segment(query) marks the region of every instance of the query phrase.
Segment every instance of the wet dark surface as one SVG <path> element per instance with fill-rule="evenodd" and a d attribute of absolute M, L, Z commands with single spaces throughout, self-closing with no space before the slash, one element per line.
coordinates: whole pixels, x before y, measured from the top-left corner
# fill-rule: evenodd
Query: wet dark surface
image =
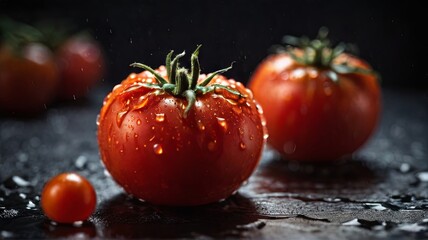
<path fill-rule="evenodd" d="M 205 206 L 186 208 L 161 207 L 138 201 L 129 197 L 105 174 L 100 162 L 96 140 L 96 127 L 95 120 L 107 89 L 99 88 L 91 98 L 83 102 L 52 107 L 44 116 L 28 120 L 0 116 L 0 238 L 61 238 L 65 237 L 151 238 L 209 238 L 213 237 L 282 239 L 286 237 L 292 239 L 370 239 L 385 238 L 389 239 L 428 238 L 428 92 L 384 90 L 384 110 L 381 124 L 376 134 L 366 146 L 348 160 L 329 165 L 302 165 L 284 161 L 272 150 L 266 148 L 259 169 L 236 194 L 225 201 Z M 63 171 L 76 171 L 90 179 L 97 191 L 98 201 L 97 210 L 89 220 L 80 225 L 59 225 L 49 222 L 42 214 L 39 204 L 40 191 L 47 179 Z"/>

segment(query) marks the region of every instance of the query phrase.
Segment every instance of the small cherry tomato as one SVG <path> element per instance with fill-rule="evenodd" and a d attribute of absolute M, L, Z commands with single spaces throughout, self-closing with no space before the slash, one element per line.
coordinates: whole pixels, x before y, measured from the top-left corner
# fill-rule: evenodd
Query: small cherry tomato
<path fill-rule="evenodd" d="M 57 57 L 60 70 L 61 81 L 58 96 L 60 98 L 68 100 L 84 97 L 88 92 L 102 77 L 104 69 L 104 60 L 101 48 L 97 42 L 88 36 L 82 35 L 78 35 L 70 38 L 63 43 L 57 50 Z"/>
<path fill-rule="evenodd" d="M 260 64 L 251 79 L 249 85 L 253 91 L 255 97 L 263 107 L 270 136 L 268 142 L 287 159 L 303 161 L 332 161 L 352 153 L 368 140 L 377 124 L 381 107 L 380 91 L 377 76 L 368 64 L 355 56 L 345 53 L 343 44 L 331 49 L 327 36 L 327 31 L 322 30 L 318 39 L 310 41 L 306 38 L 299 39 L 292 37 L 286 37 L 287 42 L 299 47 L 288 47 L 285 51 L 270 56 Z"/>
<path fill-rule="evenodd" d="M 94 189 L 88 180 L 81 176 L 75 173 L 62 173 L 52 178 L 45 186 L 41 195 L 41 205 L 44 212 L 47 217 L 56 222 L 63 223 L 71 223 L 88 219 L 95 209 L 96 205 L 96 194 Z"/>
<path fill-rule="evenodd" d="M 218 201 L 231 195 L 253 172 L 259 161 L 264 143 L 267 136 L 261 109 L 252 97 L 252 93 L 240 83 L 218 75 L 230 68 L 220 70 L 208 76 L 200 73 L 198 57 L 199 46 L 191 57 L 191 71 L 178 67 L 178 60 L 184 53 L 178 55 L 171 61 L 172 52 L 168 54 L 165 67 L 154 70 L 145 65 L 136 63 L 131 65 L 148 70 L 138 74 L 132 73 L 106 97 L 98 119 L 98 142 L 103 163 L 116 181 L 129 193 L 136 197 L 156 204 L 167 205 L 200 205 Z"/>

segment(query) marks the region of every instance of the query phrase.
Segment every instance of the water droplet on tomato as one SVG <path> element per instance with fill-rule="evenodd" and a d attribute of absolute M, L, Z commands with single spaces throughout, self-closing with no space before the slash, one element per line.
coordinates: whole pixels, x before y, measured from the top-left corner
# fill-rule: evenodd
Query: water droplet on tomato
<path fill-rule="evenodd" d="M 227 129 L 227 124 L 225 119 L 223 118 L 217 117 L 217 121 L 220 126 L 226 131 Z"/>
<path fill-rule="evenodd" d="M 235 113 L 239 115 L 240 114 L 242 113 L 242 107 L 240 106 L 234 106 L 232 109 Z"/>
<path fill-rule="evenodd" d="M 136 125 L 141 125 L 141 120 L 139 118 L 136 123 L 138 124 Z"/>
<path fill-rule="evenodd" d="M 249 140 L 251 140 L 255 139 L 254 138 L 253 134 L 252 136 L 251 134 L 249 138 L 251 139 Z"/>
<path fill-rule="evenodd" d="M 283 149 L 285 153 L 290 154 L 294 153 L 296 149 L 296 144 L 294 142 L 290 141 L 287 142 L 283 145 Z"/>
<path fill-rule="evenodd" d="M 156 114 L 156 118 L 155 118 L 157 122 L 163 122 L 165 119 L 165 114 L 163 113 L 158 113 L 160 114 Z"/>
<path fill-rule="evenodd" d="M 261 106 L 261 104 L 260 106 L 257 102 L 256 104 L 256 107 L 257 111 L 259 114 L 263 114 L 263 110 Z"/>
<path fill-rule="evenodd" d="M 136 133 L 134 133 L 134 138 L 138 138 L 138 134 Z"/>
<path fill-rule="evenodd" d="M 134 79 L 137 75 L 135 73 L 131 73 L 129 76 L 130 79 Z"/>
<path fill-rule="evenodd" d="M 155 144 L 153 145 L 153 149 L 155 153 L 155 154 L 160 155 L 163 153 L 163 149 L 161 145 L 159 144 Z"/>
<path fill-rule="evenodd" d="M 98 113 L 96 120 L 96 123 L 98 127 L 100 123 L 100 116 Z"/>
<path fill-rule="evenodd" d="M 238 130 L 238 131 L 242 136 L 244 133 L 243 129 L 239 127 Z"/>
<path fill-rule="evenodd" d="M 118 127 L 120 127 L 125 117 L 128 112 L 128 110 L 126 110 L 124 111 L 118 112 L 116 118 L 116 122 Z"/>
<path fill-rule="evenodd" d="M 312 69 L 308 71 L 308 74 L 310 78 L 317 78 L 319 75 L 318 71 L 314 69 Z"/>
<path fill-rule="evenodd" d="M 269 135 L 268 133 L 264 133 L 263 138 L 264 140 L 268 139 Z"/>
<path fill-rule="evenodd" d="M 113 87 L 113 91 L 117 90 L 119 88 L 123 85 L 120 84 L 118 84 Z"/>
<path fill-rule="evenodd" d="M 239 145 L 241 150 L 244 150 L 246 147 L 245 143 L 241 142 L 240 145 Z"/>
<path fill-rule="evenodd" d="M 326 81 L 326 82 L 323 83 L 323 90 L 326 96 L 330 96 L 332 95 L 333 91 L 332 87 L 330 83 Z"/>
<path fill-rule="evenodd" d="M 283 72 L 283 74 L 282 72 L 280 76 L 282 80 L 288 80 L 289 79 L 289 75 L 288 72 Z"/>
<path fill-rule="evenodd" d="M 237 105 L 238 104 L 234 99 L 226 98 L 225 98 L 228 103 L 232 105 Z M 218 104 L 220 104 L 219 101 Z"/>
<path fill-rule="evenodd" d="M 296 69 L 292 72 L 292 73 L 290 77 L 291 80 L 299 80 L 305 77 L 306 73 L 306 71 L 304 69 L 300 68 Z"/>
<path fill-rule="evenodd" d="M 201 120 L 198 120 L 197 123 L 198 129 L 201 131 L 205 130 L 205 127 Z"/>
<path fill-rule="evenodd" d="M 245 90 L 247 94 L 247 97 L 252 99 L 253 97 L 253 92 L 248 88 L 245 89 Z"/>
<path fill-rule="evenodd" d="M 134 105 L 132 109 L 134 110 L 138 110 L 143 108 L 147 105 L 148 101 L 148 99 L 147 95 L 143 95 L 145 96 L 141 96 L 138 100 L 136 104 Z"/>
<path fill-rule="evenodd" d="M 214 151 L 216 148 L 216 140 L 212 141 L 210 141 L 207 146 L 209 151 Z"/>
<path fill-rule="evenodd" d="M 153 135 L 149 140 L 150 142 L 154 140 L 155 139 L 155 135 Z"/>

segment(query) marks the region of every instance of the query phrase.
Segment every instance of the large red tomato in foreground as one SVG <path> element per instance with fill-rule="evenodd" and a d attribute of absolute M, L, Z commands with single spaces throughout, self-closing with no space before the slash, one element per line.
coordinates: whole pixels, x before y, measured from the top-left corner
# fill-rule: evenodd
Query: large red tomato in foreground
<path fill-rule="evenodd" d="M 51 52 L 43 45 L 36 43 L 29 43 L 20 49 L 13 49 L 10 45 L 6 44 L 0 45 L 0 110 L 8 114 L 17 115 L 31 115 L 43 111 L 53 100 L 56 94 L 58 83 L 58 72 Z"/>
<path fill-rule="evenodd" d="M 208 77 L 199 73 L 198 48 L 192 56 L 192 73 L 183 68 L 177 69 L 177 61 L 183 54 L 178 55 L 171 63 L 171 52 L 167 58 L 167 67 L 160 67 L 157 71 L 141 64 L 133 64 L 149 70 L 138 74 L 132 74 L 113 90 L 106 98 L 99 117 L 98 138 L 102 160 L 114 179 L 129 193 L 139 198 L 156 204 L 169 205 L 199 205 L 218 201 L 231 195 L 252 173 L 260 159 L 266 133 L 261 111 L 252 96 L 251 92 L 240 83 L 215 75 L 228 69 L 218 71 Z"/>
<path fill-rule="evenodd" d="M 104 58 L 100 47 L 96 41 L 88 37 L 79 35 L 70 38 L 60 46 L 57 52 L 58 62 L 60 69 L 61 79 L 61 83 L 58 95 L 60 98 L 69 100 L 79 98 L 85 96 L 90 89 L 102 78 L 104 67 Z"/>
<path fill-rule="evenodd" d="M 318 39 L 310 42 L 306 41 L 302 42 L 302 48 L 292 48 L 285 52 L 270 56 L 260 64 L 251 79 L 249 86 L 253 91 L 255 97 L 263 107 L 270 136 L 268 142 L 287 159 L 303 161 L 331 161 L 352 153 L 362 145 L 372 134 L 378 121 L 380 109 L 380 90 L 377 77 L 373 72 L 368 64 L 354 56 L 344 53 L 341 46 L 334 49 L 329 48 L 329 44 L 325 34 Z"/>

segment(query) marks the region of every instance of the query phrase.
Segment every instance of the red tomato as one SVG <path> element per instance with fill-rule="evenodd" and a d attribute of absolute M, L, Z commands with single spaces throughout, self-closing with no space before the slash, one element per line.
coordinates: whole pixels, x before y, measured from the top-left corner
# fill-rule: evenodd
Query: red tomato
<path fill-rule="evenodd" d="M 167 58 L 167 68 L 161 66 L 157 71 L 141 64 L 135 64 L 150 70 L 137 74 L 131 74 L 106 97 L 98 121 L 98 139 L 102 160 L 114 179 L 129 193 L 139 198 L 156 204 L 167 205 L 199 205 L 218 201 L 231 195 L 252 173 L 259 161 L 266 134 L 260 108 L 253 98 L 251 92 L 240 83 L 217 75 L 229 69 L 220 70 L 209 76 L 199 74 L 199 65 L 197 57 L 199 47 L 192 56 L 192 72 L 188 75 L 186 69 L 177 69 L 177 61 L 184 53 L 179 55 L 171 62 L 171 52 Z"/>
<path fill-rule="evenodd" d="M 381 106 L 380 99 L 380 90 L 377 77 L 372 71 L 369 65 L 357 57 L 343 53 L 341 46 L 331 49 L 325 36 L 309 43 L 305 41 L 304 48 L 293 48 L 288 51 L 270 56 L 260 64 L 251 79 L 249 86 L 253 91 L 255 97 L 263 107 L 270 136 L 268 142 L 287 159 L 303 161 L 331 161 L 352 153 L 368 140 L 373 132 L 378 121 Z"/>
<path fill-rule="evenodd" d="M 60 98 L 69 100 L 83 97 L 86 95 L 90 88 L 94 86 L 96 82 L 101 80 L 103 74 L 104 64 L 104 58 L 100 47 L 98 43 L 88 37 L 82 36 L 70 37 L 64 44 L 58 48 L 57 55 L 60 68 L 61 80 L 60 89 L 58 94 Z"/>
<path fill-rule="evenodd" d="M 45 215 L 54 221 L 61 223 L 72 223 L 78 221 L 85 221 L 92 213 L 96 206 L 96 194 L 94 189 L 88 180 L 81 176 L 75 173 L 62 173 L 51 179 L 45 186 L 42 192 L 41 199 L 41 205 Z"/>
<path fill-rule="evenodd" d="M 43 45 L 36 43 L 30 43 L 18 50 L 14 50 L 7 44 L 0 45 L 0 110 L 9 114 L 28 115 L 36 113 L 45 110 L 47 106 L 51 103 L 56 93 L 58 81 L 58 72 L 52 55 L 48 48 Z"/>

